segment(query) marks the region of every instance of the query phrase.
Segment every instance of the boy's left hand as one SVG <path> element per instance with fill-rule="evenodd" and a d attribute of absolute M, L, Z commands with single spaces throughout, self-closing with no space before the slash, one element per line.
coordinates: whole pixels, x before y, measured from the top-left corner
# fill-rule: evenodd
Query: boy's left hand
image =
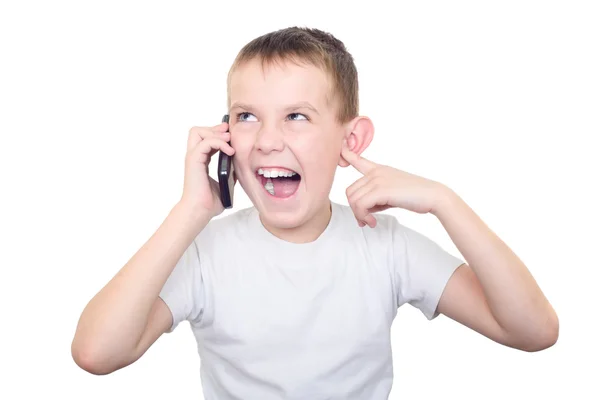
<path fill-rule="evenodd" d="M 437 182 L 390 167 L 372 162 L 351 151 L 344 145 L 342 149 L 342 156 L 347 162 L 364 175 L 345 190 L 349 203 L 360 226 L 368 225 L 373 229 L 376 225 L 376 220 L 372 214 L 394 207 L 398 207 L 423 214 L 432 212 L 443 194 L 444 186 Z"/>

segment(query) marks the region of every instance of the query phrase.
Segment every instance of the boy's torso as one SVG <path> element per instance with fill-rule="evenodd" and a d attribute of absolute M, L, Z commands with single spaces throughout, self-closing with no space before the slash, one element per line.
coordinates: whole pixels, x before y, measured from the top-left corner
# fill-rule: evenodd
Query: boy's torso
<path fill-rule="evenodd" d="M 332 221 L 318 241 L 301 245 L 289 244 L 270 235 L 260 224 L 256 210 L 250 209 L 214 221 L 198 239 L 202 277 L 204 311 L 201 321 L 192 324 L 202 363 L 202 383 L 206 399 L 386 399 L 392 385 L 392 363 L 390 341 L 390 329 L 397 310 L 397 294 L 393 283 L 389 242 L 385 216 L 380 217 L 380 228 L 376 230 L 359 229 L 349 207 L 333 204 Z"/>

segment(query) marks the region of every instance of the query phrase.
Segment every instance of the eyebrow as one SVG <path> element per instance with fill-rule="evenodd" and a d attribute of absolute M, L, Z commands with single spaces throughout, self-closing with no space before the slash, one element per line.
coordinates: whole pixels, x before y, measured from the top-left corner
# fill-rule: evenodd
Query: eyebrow
<path fill-rule="evenodd" d="M 308 102 L 302 102 L 291 105 L 285 109 L 287 112 L 305 108 L 310 110 L 319 115 L 319 113 L 315 107 L 311 104 Z"/>
<path fill-rule="evenodd" d="M 312 111 L 318 115 L 320 115 L 316 108 L 309 102 L 304 101 L 298 103 L 292 104 L 284 108 L 284 111 L 289 112 L 294 111 L 300 109 L 308 109 Z M 239 108 L 250 111 L 255 111 L 254 107 L 248 104 L 240 102 L 235 102 L 231 105 L 231 109 Z"/>
<path fill-rule="evenodd" d="M 245 103 L 238 102 L 234 102 L 231 106 L 230 109 L 240 108 L 246 110 L 252 111 L 254 110 L 252 106 Z"/>

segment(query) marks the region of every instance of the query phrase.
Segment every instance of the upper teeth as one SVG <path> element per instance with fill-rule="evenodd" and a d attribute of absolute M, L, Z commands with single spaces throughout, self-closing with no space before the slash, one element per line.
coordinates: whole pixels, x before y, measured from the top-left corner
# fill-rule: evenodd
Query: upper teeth
<path fill-rule="evenodd" d="M 262 175 L 266 178 L 288 177 L 290 177 L 296 175 L 296 173 L 291 171 L 282 170 L 274 169 L 262 169 L 262 168 L 258 170 L 258 175 Z"/>

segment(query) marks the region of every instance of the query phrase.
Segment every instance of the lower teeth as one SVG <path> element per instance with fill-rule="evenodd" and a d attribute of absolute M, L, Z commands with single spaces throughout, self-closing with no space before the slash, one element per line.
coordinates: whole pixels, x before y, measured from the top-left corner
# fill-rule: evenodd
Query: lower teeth
<path fill-rule="evenodd" d="M 270 194 L 274 196 L 275 195 L 273 182 L 272 181 L 269 177 L 264 187 Z"/>

